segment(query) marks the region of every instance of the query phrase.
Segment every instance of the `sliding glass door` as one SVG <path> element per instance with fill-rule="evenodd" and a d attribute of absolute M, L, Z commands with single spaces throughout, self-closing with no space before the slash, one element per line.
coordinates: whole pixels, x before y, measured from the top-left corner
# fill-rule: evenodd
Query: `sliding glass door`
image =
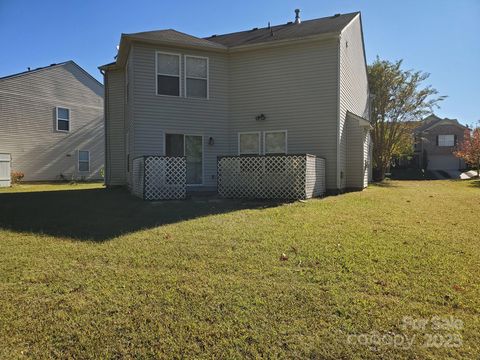
<path fill-rule="evenodd" d="M 187 184 L 192 185 L 201 185 L 203 182 L 203 137 L 198 135 L 178 134 L 166 134 L 165 139 L 165 156 L 185 156 L 186 160 Z"/>

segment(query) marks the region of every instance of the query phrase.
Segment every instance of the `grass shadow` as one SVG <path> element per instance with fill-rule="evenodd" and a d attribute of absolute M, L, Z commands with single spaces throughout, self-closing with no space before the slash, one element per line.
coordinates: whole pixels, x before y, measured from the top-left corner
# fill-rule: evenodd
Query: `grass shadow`
<path fill-rule="evenodd" d="M 396 184 L 391 181 L 387 179 L 379 182 L 375 182 L 371 183 L 371 185 L 379 187 L 389 188 L 398 187 L 398 184 Z"/>
<path fill-rule="evenodd" d="M 393 168 L 395 169 L 391 169 L 391 173 L 389 178 L 393 180 L 437 180 L 438 178 L 433 172 L 429 170 L 413 169 L 414 168 L 399 169 Z"/>
<path fill-rule="evenodd" d="M 64 237 L 81 240 L 105 241 L 120 235 L 195 218 L 245 209 L 256 209 L 277 206 L 280 202 L 228 200 L 209 198 L 203 198 L 199 200 L 190 200 L 168 201 L 151 203 L 134 197 L 125 189 L 118 188 L 114 189 L 94 189 L 55 191 L 4 193 L 0 195 L 0 228 L 21 232 L 30 232 Z"/>
<path fill-rule="evenodd" d="M 466 180 L 469 181 L 469 186 L 472 187 L 480 188 L 480 179 L 475 179 L 477 180 Z"/>

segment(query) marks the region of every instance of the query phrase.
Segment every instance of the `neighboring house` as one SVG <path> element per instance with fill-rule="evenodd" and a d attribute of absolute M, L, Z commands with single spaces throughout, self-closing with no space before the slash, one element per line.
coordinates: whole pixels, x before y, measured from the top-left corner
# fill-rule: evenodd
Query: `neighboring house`
<path fill-rule="evenodd" d="M 286 24 L 203 38 L 199 38 L 170 29 L 129 34 L 122 34 L 116 62 L 98 67 L 104 75 L 106 107 L 106 185 L 132 185 L 132 160 L 144 155 L 173 156 L 186 156 L 187 182 L 190 190 L 214 190 L 217 185 L 217 158 L 227 155 L 312 154 L 326 159 L 326 187 L 331 193 L 351 189 L 362 189 L 367 186 L 370 172 L 369 97 L 361 17 L 359 12 L 300 22 L 297 12 L 297 20 Z"/>
<path fill-rule="evenodd" d="M 468 128 L 462 125 L 455 119 L 450 119 L 446 118 L 442 119 L 433 114 L 423 120 L 419 126 L 414 130 L 415 142 L 415 151 L 414 159 L 420 168 L 432 170 L 455 170 L 464 169 L 465 165 L 464 161 L 454 156 L 453 152 L 455 148 L 464 138 L 464 133 Z"/>
<path fill-rule="evenodd" d="M 25 173 L 24 181 L 42 181 L 82 179 L 88 180 L 101 179 L 100 170 L 104 164 L 104 124 L 103 85 L 90 75 L 73 61 L 69 61 L 0 78 L 0 153 L 11 154 L 11 170 Z"/>

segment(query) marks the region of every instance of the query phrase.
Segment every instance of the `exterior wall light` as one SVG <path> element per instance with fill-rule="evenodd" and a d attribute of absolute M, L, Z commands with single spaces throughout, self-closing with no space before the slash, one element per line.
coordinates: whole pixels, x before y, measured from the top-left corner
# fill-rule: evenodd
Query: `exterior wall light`
<path fill-rule="evenodd" d="M 213 137 L 209 137 L 208 143 L 210 146 L 214 145 L 214 141 Z"/>
<path fill-rule="evenodd" d="M 262 121 L 266 120 L 266 116 L 262 113 L 262 114 L 256 116 L 255 119 L 257 121 Z"/>

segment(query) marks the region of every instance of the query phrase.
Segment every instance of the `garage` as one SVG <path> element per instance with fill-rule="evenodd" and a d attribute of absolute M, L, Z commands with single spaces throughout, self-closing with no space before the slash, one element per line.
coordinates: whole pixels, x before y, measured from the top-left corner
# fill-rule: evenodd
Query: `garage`
<path fill-rule="evenodd" d="M 458 158 L 452 155 L 432 155 L 428 157 L 428 170 L 457 170 L 462 168 L 463 162 Z"/>

